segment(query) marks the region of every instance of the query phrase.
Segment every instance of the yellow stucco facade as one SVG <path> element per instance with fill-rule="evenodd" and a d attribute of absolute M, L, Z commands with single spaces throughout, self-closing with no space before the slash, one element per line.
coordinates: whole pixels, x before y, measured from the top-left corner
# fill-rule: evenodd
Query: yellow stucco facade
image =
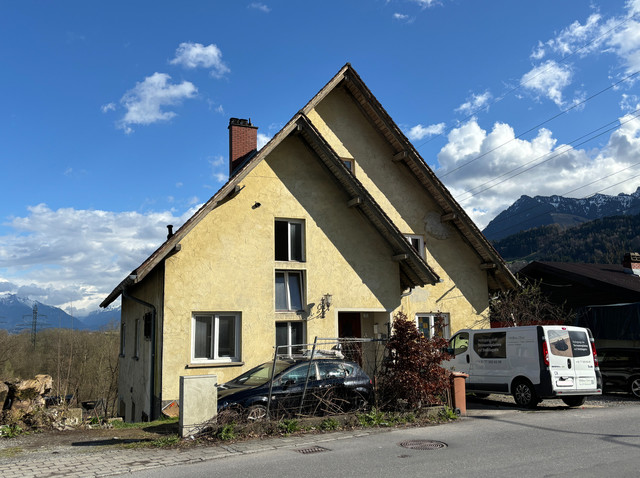
<path fill-rule="evenodd" d="M 447 313 L 450 333 L 475 325 L 487 314 L 489 290 L 486 271 L 481 269 L 478 255 L 453 227 L 439 221 L 443 212 L 437 202 L 407 168 L 391 160 L 393 148 L 344 89 L 336 88 L 309 109 L 306 116 L 329 146 L 342 160 L 348 160 L 353 174 L 402 234 L 417 237 L 424 245 L 424 259 L 441 281 L 406 290 L 401 286 L 400 267 L 383 235 L 357 207 L 350 207 L 350 197 L 300 135 L 286 134 L 237 182 L 234 192 L 196 220 L 179 239 L 179 247 L 164 258 L 143 281 L 128 289 L 142 304 L 123 298 L 122 320 L 128 331 L 151 307 L 155 308 L 155 367 L 146 360 L 132 360 L 128 347 L 121 356 L 120 397 L 126 420 L 140 420 L 142 411 L 160 407 L 179 398 L 179 378 L 183 375 L 215 374 L 222 383 L 273 357 L 277 322 L 304 322 L 305 339 L 308 344 L 316 337 L 339 337 L 339 314 L 349 312 L 360 314 L 360 334 L 369 338 L 386 331 L 393 315 L 401 311 L 412 319 L 416 314 Z M 236 330 L 234 358 L 203 360 L 194 356 L 197 316 L 215 317 L 216 328 L 218 317 L 233 317 Z M 275 220 L 290 220 L 302 224 L 303 260 L 276 261 L 274 252 Z M 290 273 L 301 277 L 303 311 L 276 311 L 276 274 Z M 329 293 L 334 299 L 323 319 L 317 309 L 323 295 Z M 147 336 L 141 356 L 150 357 L 151 342 Z M 153 405 L 147 389 L 153 389 Z"/>

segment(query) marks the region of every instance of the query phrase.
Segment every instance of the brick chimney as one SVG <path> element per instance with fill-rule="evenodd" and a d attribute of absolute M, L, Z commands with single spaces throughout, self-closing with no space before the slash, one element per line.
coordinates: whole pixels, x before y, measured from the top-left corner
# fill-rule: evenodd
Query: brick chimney
<path fill-rule="evenodd" d="M 631 274 L 640 275 L 640 253 L 625 253 L 622 264 L 625 272 Z"/>
<path fill-rule="evenodd" d="M 231 177 L 238 167 L 248 156 L 257 150 L 257 131 L 258 127 L 252 125 L 250 119 L 230 118 L 229 125 L 229 173 Z"/>

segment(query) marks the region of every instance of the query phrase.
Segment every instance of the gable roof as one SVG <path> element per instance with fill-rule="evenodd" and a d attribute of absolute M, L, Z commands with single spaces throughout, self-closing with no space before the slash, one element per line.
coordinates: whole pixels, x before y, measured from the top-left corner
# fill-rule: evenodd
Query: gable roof
<path fill-rule="evenodd" d="M 399 262 L 401 285 L 406 288 L 436 283 L 440 279 L 433 270 L 406 240 L 400 231 L 355 176 L 351 174 L 331 147 L 313 125 L 306 115 L 335 88 L 343 86 L 350 92 L 364 114 L 387 140 L 396 152 L 390 160 L 405 163 L 420 183 L 432 195 L 447 217 L 465 240 L 481 259 L 488 274 L 489 288 L 494 289 L 511 288 L 519 284 L 502 259 L 434 174 L 365 85 L 348 62 L 311 100 L 261 149 L 242 164 L 230 178 L 228 182 L 151 255 L 110 293 L 99 306 L 106 307 L 120 295 L 123 289 L 141 281 L 162 261 L 179 250 L 181 241 L 204 217 L 221 203 L 232 198 L 239 191 L 238 184 L 289 135 L 296 134 L 307 143 L 337 183 L 351 198 L 347 205 L 358 208 L 385 240 L 393 252 L 393 258 Z"/>

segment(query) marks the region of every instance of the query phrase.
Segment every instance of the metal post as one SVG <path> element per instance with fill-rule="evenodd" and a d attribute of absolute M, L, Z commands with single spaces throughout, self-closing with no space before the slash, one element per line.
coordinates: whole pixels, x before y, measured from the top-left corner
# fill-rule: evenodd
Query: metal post
<path fill-rule="evenodd" d="M 311 356 L 310 358 L 306 376 L 305 384 L 303 392 L 300 403 L 298 415 L 302 415 L 302 409 L 307 390 L 308 386 L 309 376 L 316 348 L 318 337 L 316 336 L 314 340 Z"/>

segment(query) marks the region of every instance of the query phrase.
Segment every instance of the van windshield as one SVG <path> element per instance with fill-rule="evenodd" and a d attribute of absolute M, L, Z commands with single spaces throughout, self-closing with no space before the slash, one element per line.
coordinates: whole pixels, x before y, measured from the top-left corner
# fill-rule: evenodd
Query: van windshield
<path fill-rule="evenodd" d="M 591 352 L 590 342 L 586 333 L 582 331 L 554 330 L 548 330 L 547 334 L 549 342 L 549 349 L 552 354 L 556 356 L 571 357 L 580 357 L 589 356 Z"/>

